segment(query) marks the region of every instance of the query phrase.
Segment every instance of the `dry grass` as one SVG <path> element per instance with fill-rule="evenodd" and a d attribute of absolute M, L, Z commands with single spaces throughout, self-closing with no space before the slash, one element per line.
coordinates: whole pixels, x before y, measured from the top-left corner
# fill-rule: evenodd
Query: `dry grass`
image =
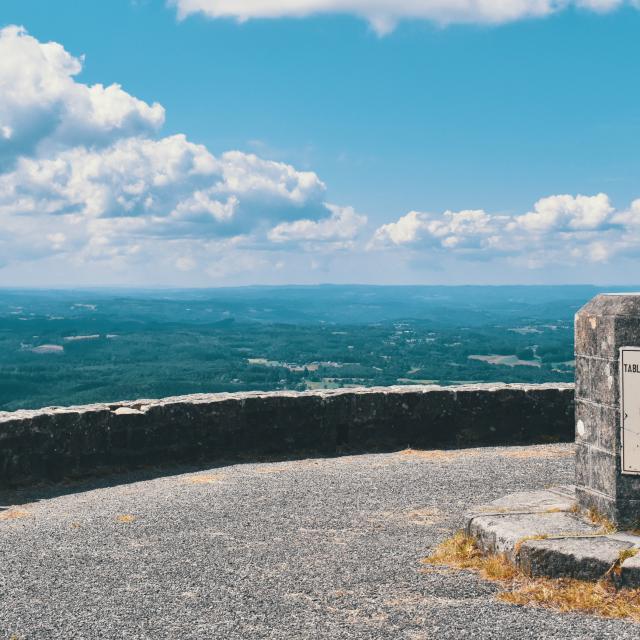
<path fill-rule="evenodd" d="M 627 549 L 620 551 L 619 556 L 619 564 L 622 565 L 625 561 L 638 555 L 640 549 L 631 547 Z"/>
<path fill-rule="evenodd" d="M 640 622 L 640 589 L 625 589 L 617 590 L 610 582 L 589 582 L 566 579 L 539 579 L 522 580 L 512 591 L 506 591 L 498 595 L 499 600 L 513 604 L 520 605 L 539 606 L 563 612 L 581 612 L 608 618 L 627 619 Z"/>
<path fill-rule="evenodd" d="M 587 515 L 588 519 L 594 524 L 601 527 L 602 533 L 607 534 L 615 533 L 617 529 L 616 525 L 608 518 L 593 508 L 588 510 Z"/>
<path fill-rule="evenodd" d="M 118 515 L 115 520 L 119 523 L 125 524 L 129 524 L 135 522 L 137 518 L 133 515 L 128 514 L 124 514 L 122 515 Z"/>
<path fill-rule="evenodd" d="M 519 540 L 516 544 L 514 548 L 515 554 L 519 554 L 522 546 L 525 542 L 539 540 L 545 540 L 549 538 L 548 534 L 540 534 L 538 535 L 527 536 Z"/>
<path fill-rule="evenodd" d="M 287 467 L 266 466 L 268 467 L 260 467 L 255 469 L 255 472 L 259 474 L 274 474 L 283 473 L 289 470 Z"/>
<path fill-rule="evenodd" d="M 464 457 L 471 457 L 479 455 L 478 451 L 466 450 L 423 450 L 407 449 L 400 452 L 400 455 L 405 456 L 409 456 L 436 461 L 452 461 Z"/>
<path fill-rule="evenodd" d="M 528 459 L 552 459 L 573 457 L 576 453 L 571 449 L 561 449 L 550 446 L 539 446 L 535 447 L 519 448 L 502 452 L 498 455 L 505 458 Z"/>
<path fill-rule="evenodd" d="M 10 510 L 0 512 L 0 521 L 7 521 L 21 519 L 29 517 L 30 515 L 28 512 L 20 510 L 14 509 L 8 509 Z"/>
<path fill-rule="evenodd" d="M 407 512 L 407 516 L 410 523 L 418 525 L 430 525 L 439 520 L 440 520 L 440 510 L 424 508 L 426 509 L 414 509 Z"/>
<path fill-rule="evenodd" d="M 367 518 L 367 521 L 375 526 L 375 528 L 380 528 L 384 527 L 386 522 L 392 522 L 397 525 L 401 525 L 430 526 L 441 520 L 441 514 L 439 510 L 434 508 L 411 508 L 409 509 L 401 509 L 390 511 L 376 512 Z"/>
<path fill-rule="evenodd" d="M 203 474 L 205 475 L 200 475 L 188 477 L 184 481 L 185 484 L 214 484 L 221 481 L 225 475 L 221 474 Z"/>
<path fill-rule="evenodd" d="M 511 604 L 543 607 L 562 612 L 579 612 L 607 618 L 625 619 L 640 622 L 640 589 L 616 589 L 611 581 L 590 582 L 568 579 L 531 578 L 520 571 L 503 555 L 483 555 L 476 545 L 475 540 L 463 532 L 459 532 L 436 548 L 432 555 L 421 562 L 432 565 L 443 565 L 459 569 L 469 569 L 477 571 L 486 579 L 501 582 L 506 589 L 497 596 L 500 600 Z M 619 563 L 636 554 L 638 550 L 626 550 L 621 553 Z"/>
<path fill-rule="evenodd" d="M 425 564 L 438 565 L 444 565 L 460 569 L 477 569 L 481 568 L 484 557 L 482 553 L 477 547 L 475 539 L 460 531 L 450 538 L 438 545 L 432 554 L 420 562 Z"/>

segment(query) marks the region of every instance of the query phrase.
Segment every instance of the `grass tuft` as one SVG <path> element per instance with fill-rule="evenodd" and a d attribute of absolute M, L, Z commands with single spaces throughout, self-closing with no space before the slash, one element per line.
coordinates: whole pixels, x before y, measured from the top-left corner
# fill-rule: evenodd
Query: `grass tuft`
<path fill-rule="evenodd" d="M 136 521 L 136 517 L 133 515 L 128 514 L 124 514 L 122 515 L 118 515 L 115 520 L 119 523 L 126 524 L 132 523 Z"/>
<path fill-rule="evenodd" d="M 444 450 L 440 449 L 432 450 L 417 450 L 409 448 L 400 452 L 400 455 L 406 456 L 410 456 L 422 459 L 447 462 L 456 460 L 462 457 L 474 457 L 480 454 L 478 452 L 466 449 L 458 450 Z"/>
<path fill-rule="evenodd" d="M 522 546 L 525 542 L 539 540 L 547 540 L 550 536 L 547 534 L 539 534 L 537 535 L 527 536 L 519 540 L 516 544 L 514 548 L 516 555 L 519 554 Z"/>
<path fill-rule="evenodd" d="M 594 524 L 601 527 L 602 533 L 607 534 L 615 533 L 617 529 L 616 525 L 608 518 L 593 508 L 588 510 L 587 515 L 588 519 Z"/>
<path fill-rule="evenodd" d="M 620 551 L 619 558 L 619 564 L 621 565 L 627 560 L 636 556 L 640 551 L 638 548 L 631 547 L 627 549 Z"/>
<path fill-rule="evenodd" d="M 0 520 L 15 520 L 29 517 L 30 515 L 28 512 L 20 510 L 12 509 L 8 509 L 10 510 L 0 512 Z"/>
<path fill-rule="evenodd" d="M 536 446 L 538 447 L 515 448 L 500 452 L 499 455 L 504 458 L 527 459 L 554 459 L 572 457 L 576 455 L 573 449 L 559 449 L 552 446 Z"/>
<path fill-rule="evenodd" d="M 640 589 L 616 589 L 611 581 L 591 582 L 569 579 L 530 578 L 522 572 L 504 555 L 483 555 L 476 545 L 475 539 L 459 531 L 451 538 L 440 544 L 429 557 L 422 560 L 424 564 L 447 566 L 457 569 L 469 569 L 477 571 L 486 579 L 502 583 L 505 588 L 497 597 L 508 604 L 543 607 L 563 612 L 579 612 L 607 618 L 627 619 L 640 622 Z M 638 549 L 631 549 L 620 552 L 620 564 L 637 553 Z"/>
<path fill-rule="evenodd" d="M 215 484 L 223 479 L 224 475 L 219 473 L 215 474 L 204 474 L 187 477 L 183 482 L 187 484 L 193 484 L 198 485 Z"/>
<path fill-rule="evenodd" d="M 438 565 L 444 565 L 460 569 L 480 569 L 484 558 L 483 554 L 477 547 L 475 539 L 460 531 L 450 538 L 438 545 L 432 554 L 420 561 L 425 564 Z"/>

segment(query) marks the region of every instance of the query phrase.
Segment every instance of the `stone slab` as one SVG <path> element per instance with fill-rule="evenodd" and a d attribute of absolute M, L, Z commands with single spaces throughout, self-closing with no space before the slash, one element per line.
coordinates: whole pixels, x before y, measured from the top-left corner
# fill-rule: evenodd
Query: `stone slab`
<path fill-rule="evenodd" d="M 482 515 L 487 513 L 520 512 L 544 511 L 555 510 L 569 511 L 575 503 L 575 488 L 570 485 L 546 490 L 514 493 L 492 501 L 479 508 L 477 515 Z"/>

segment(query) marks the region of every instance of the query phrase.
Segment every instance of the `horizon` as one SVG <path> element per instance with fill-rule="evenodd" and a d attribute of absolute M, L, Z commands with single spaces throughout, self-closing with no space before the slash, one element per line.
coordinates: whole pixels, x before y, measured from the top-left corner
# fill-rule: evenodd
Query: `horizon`
<path fill-rule="evenodd" d="M 127 285 L 88 285 L 78 286 L 61 284 L 46 287 L 28 286 L 10 286 L 0 285 L 0 291 L 18 291 L 49 292 L 62 291 L 67 292 L 80 291 L 130 291 L 134 292 L 155 291 L 177 291 L 184 292 L 193 291 L 250 289 L 323 288 L 448 288 L 454 289 L 469 288 L 564 288 L 621 289 L 620 293 L 631 295 L 635 293 L 632 289 L 636 288 L 640 289 L 640 285 L 608 284 L 600 285 L 592 283 L 558 283 L 546 284 L 542 283 L 532 284 L 508 283 L 494 284 L 490 283 L 482 284 L 408 284 L 404 283 L 396 284 L 384 284 L 351 282 L 341 283 L 323 282 L 311 284 L 297 283 L 293 282 L 281 284 L 263 284 L 255 283 L 236 285 L 185 286 L 181 287 L 162 285 L 131 286 Z"/>

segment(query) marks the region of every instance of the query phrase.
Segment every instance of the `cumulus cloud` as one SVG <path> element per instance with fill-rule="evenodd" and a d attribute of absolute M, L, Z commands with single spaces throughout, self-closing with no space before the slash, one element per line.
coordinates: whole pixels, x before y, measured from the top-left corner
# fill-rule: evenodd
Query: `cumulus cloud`
<path fill-rule="evenodd" d="M 191 142 L 182 134 L 158 138 L 157 131 L 164 121 L 164 109 L 158 104 L 150 105 L 126 93 L 119 86 L 85 85 L 75 79 L 82 67 L 82 59 L 72 56 L 58 43 L 41 43 L 17 26 L 0 30 L 0 247 L 4 263 L 62 255 L 75 264 L 105 259 L 124 268 L 134 261 L 168 260 L 178 272 L 192 272 L 210 251 L 227 251 L 232 246 L 236 259 L 243 247 L 281 248 L 285 237 L 289 243 L 311 238 L 326 243 L 353 238 L 363 219 L 351 209 L 339 209 L 325 202 L 326 187 L 314 172 L 297 170 L 291 165 L 232 150 L 215 157 L 205 146 Z M 219 265 L 212 271 L 219 274 L 224 271 Z"/>
<path fill-rule="evenodd" d="M 215 157 L 203 146 L 189 142 L 182 134 L 156 140 L 136 137 L 123 139 L 106 148 L 96 149 L 76 147 L 45 158 L 21 157 L 13 170 L 0 175 L 0 212 L 28 214 L 74 214 L 85 219 L 122 217 L 143 218 L 159 226 L 168 225 L 174 232 L 184 223 L 211 224 L 218 228 L 227 225 L 235 231 L 246 230 L 256 223 L 251 217 L 258 201 L 263 208 L 262 218 L 271 221 L 294 218 L 302 213 L 325 214 L 322 201 L 324 186 L 314 173 L 296 171 L 288 165 L 234 152 Z"/>
<path fill-rule="evenodd" d="M 282 223 L 273 228 L 268 234 L 268 238 L 273 242 L 281 244 L 286 243 L 329 243 L 335 246 L 338 245 L 345 248 L 351 246 L 354 239 L 367 222 L 367 217 L 359 214 L 351 207 L 343 207 L 327 204 L 327 208 L 331 213 L 330 217 L 316 221 L 307 219 L 303 219 L 292 222 Z"/>
<path fill-rule="evenodd" d="M 491 214 L 483 210 L 447 211 L 440 215 L 414 211 L 400 217 L 397 221 L 380 226 L 375 232 L 369 244 L 370 249 L 406 247 L 411 250 L 453 254 L 474 259 L 492 259 L 500 256 L 513 258 L 530 266 L 540 266 L 551 263 L 605 262 L 617 254 L 630 255 L 640 251 L 640 200 L 635 200 L 627 210 L 616 211 L 605 193 L 590 196 L 555 195 L 538 200 L 531 211 L 520 215 Z"/>
<path fill-rule="evenodd" d="M 602 229 L 610 219 L 614 210 L 607 195 L 602 193 L 591 197 L 580 195 L 576 197 L 568 195 L 556 195 L 541 199 L 536 203 L 533 211 L 517 217 L 513 224 L 527 231 L 543 233 L 555 230 L 571 231 L 576 230 L 595 230 Z"/>
<path fill-rule="evenodd" d="M 42 151 L 84 145 L 108 144 L 123 136 L 149 134 L 158 130 L 164 123 L 164 108 L 156 103 L 150 105 L 132 96 L 115 84 L 106 87 L 100 84 L 88 85 L 77 82 L 75 78 L 82 69 L 82 59 L 73 56 L 56 42 L 42 43 L 17 26 L 10 26 L 0 30 L 0 167 L 8 165 L 21 155 Z"/>
<path fill-rule="evenodd" d="M 392 30 L 399 21 L 409 19 L 419 19 L 431 21 L 438 24 L 467 23 L 498 24 L 529 18 L 544 17 L 571 7 L 599 12 L 609 12 L 625 4 L 636 5 L 635 0 L 169 0 L 169 4 L 176 6 L 179 18 L 183 19 L 192 14 L 200 13 L 212 18 L 232 18 L 242 21 L 259 18 L 304 17 L 317 14 L 352 14 L 366 19 L 378 33 L 385 34 Z"/>
<path fill-rule="evenodd" d="M 446 211 L 440 216 L 422 212 L 413 211 L 400 218 L 397 222 L 384 225 L 376 230 L 373 240 L 373 245 L 400 245 L 413 244 L 419 242 L 427 242 L 447 248 L 476 248 L 490 243 L 501 223 L 504 223 L 504 218 L 490 215 L 482 210 L 464 210 L 459 212 Z"/>

